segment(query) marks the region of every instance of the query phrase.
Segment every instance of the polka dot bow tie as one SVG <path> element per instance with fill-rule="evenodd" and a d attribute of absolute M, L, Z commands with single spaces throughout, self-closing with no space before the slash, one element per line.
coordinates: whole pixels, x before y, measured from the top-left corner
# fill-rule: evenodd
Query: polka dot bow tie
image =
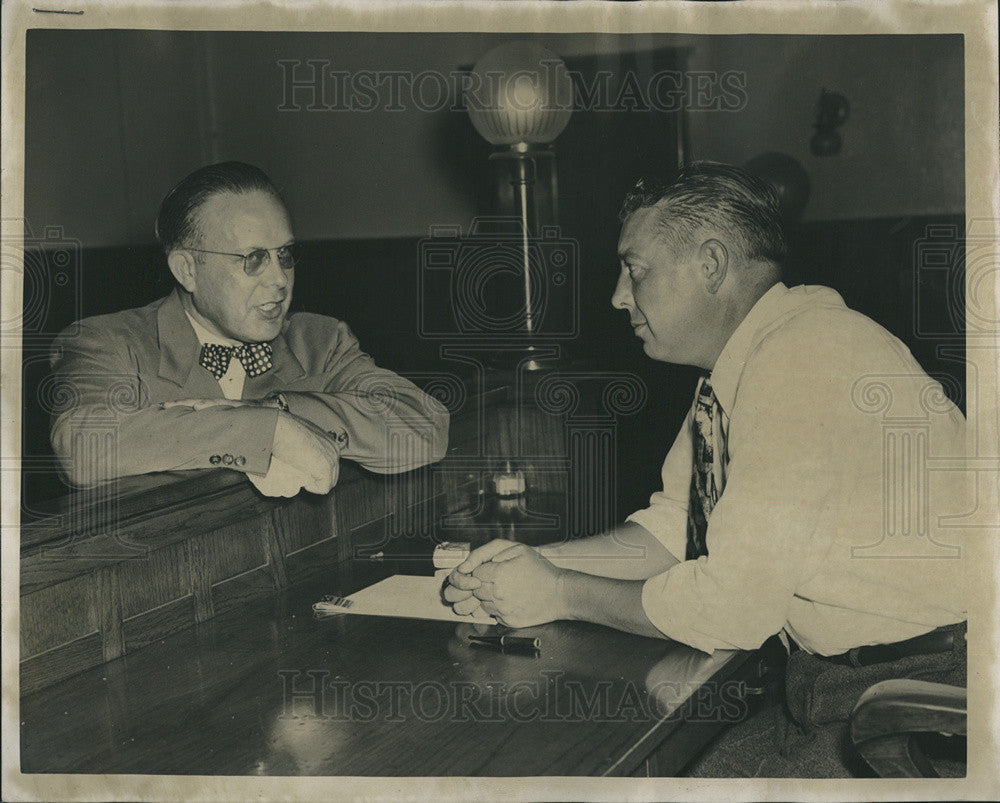
<path fill-rule="evenodd" d="M 199 359 L 199 363 L 212 373 L 217 380 L 221 380 L 229 368 L 230 361 L 234 358 L 238 359 L 245 369 L 248 378 L 252 378 L 265 373 L 273 367 L 271 346 L 263 341 L 256 343 L 246 343 L 239 346 L 229 346 L 217 344 L 204 344 Z"/>

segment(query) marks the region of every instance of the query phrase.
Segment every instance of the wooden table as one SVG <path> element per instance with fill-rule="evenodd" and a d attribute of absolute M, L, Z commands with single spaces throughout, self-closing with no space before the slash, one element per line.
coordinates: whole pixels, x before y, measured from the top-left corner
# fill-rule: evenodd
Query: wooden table
<path fill-rule="evenodd" d="M 478 390 L 452 421 L 449 454 L 440 464 L 396 477 L 372 476 L 346 463 L 338 486 L 326 497 L 264 498 L 234 472 L 199 472 L 123 480 L 111 494 L 80 492 L 23 530 L 21 569 L 21 765 L 24 772 L 275 775 L 495 776 L 677 774 L 721 728 L 746 713 L 746 688 L 757 686 L 760 661 L 751 653 L 703 654 L 684 646 L 582 623 L 556 623 L 532 629 L 543 641 L 539 657 L 501 654 L 468 646 L 462 624 L 348 615 L 318 620 L 311 605 L 326 594 L 348 594 L 391 573 L 431 573 L 430 551 L 441 540 L 483 541 L 502 536 L 534 544 L 566 538 L 599 527 L 566 501 L 592 485 L 574 448 L 587 450 L 589 428 L 576 428 L 572 416 L 519 403 L 527 391 L 489 386 Z M 504 504 L 489 495 L 489 476 L 513 456 L 532 490 L 522 504 Z"/>
<path fill-rule="evenodd" d="M 543 640 L 539 657 L 509 655 L 468 646 L 464 639 L 471 625 L 350 615 L 316 619 L 310 606 L 324 594 L 352 592 L 399 568 L 394 562 L 351 560 L 316 578 L 164 638 L 157 643 L 21 698 L 22 771 L 27 772 L 272 775 L 500 776 L 674 774 L 724 725 L 745 713 L 744 691 L 755 682 L 756 661 L 752 653 L 703 653 L 672 642 L 634 636 L 591 624 L 562 622 L 529 629 Z"/>

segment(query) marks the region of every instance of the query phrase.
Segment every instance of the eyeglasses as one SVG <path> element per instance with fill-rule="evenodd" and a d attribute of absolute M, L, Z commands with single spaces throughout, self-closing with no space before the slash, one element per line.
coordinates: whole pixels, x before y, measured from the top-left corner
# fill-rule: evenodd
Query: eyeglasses
<path fill-rule="evenodd" d="M 283 270 L 292 270 L 301 258 L 301 251 L 298 242 L 272 249 L 256 249 L 247 254 L 212 251 L 203 249 L 187 248 L 185 250 L 203 253 L 228 256 L 243 259 L 243 270 L 249 276 L 255 276 L 260 274 L 271 259 L 271 251 L 275 252 L 276 258 L 279 265 Z"/>

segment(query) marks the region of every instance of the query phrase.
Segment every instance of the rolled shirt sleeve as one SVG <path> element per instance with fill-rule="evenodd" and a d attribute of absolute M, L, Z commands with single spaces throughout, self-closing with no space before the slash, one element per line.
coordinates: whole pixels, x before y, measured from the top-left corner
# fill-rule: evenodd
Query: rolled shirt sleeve
<path fill-rule="evenodd" d="M 685 561 L 687 534 L 687 522 L 693 455 L 693 446 L 691 429 L 692 423 L 691 412 L 689 412 L 664 462 L 661 473 L 664 490 L 652 494 L 648 507 L 630 514 L 626 519 L 645 528 L 679 561 Z"/>

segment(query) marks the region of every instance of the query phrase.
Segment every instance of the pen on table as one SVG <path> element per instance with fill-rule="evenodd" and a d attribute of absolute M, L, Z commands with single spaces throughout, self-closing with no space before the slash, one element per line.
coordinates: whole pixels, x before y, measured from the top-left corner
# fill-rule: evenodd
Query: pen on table
<path fill-rule="evenodd" d="M 537 652 L 540 648 L 540 639 L 536 637 L 502 635 L 498 636 L 468 636 L 470 642 L 476 645 L 505 651 L 528 652 Z"/>

